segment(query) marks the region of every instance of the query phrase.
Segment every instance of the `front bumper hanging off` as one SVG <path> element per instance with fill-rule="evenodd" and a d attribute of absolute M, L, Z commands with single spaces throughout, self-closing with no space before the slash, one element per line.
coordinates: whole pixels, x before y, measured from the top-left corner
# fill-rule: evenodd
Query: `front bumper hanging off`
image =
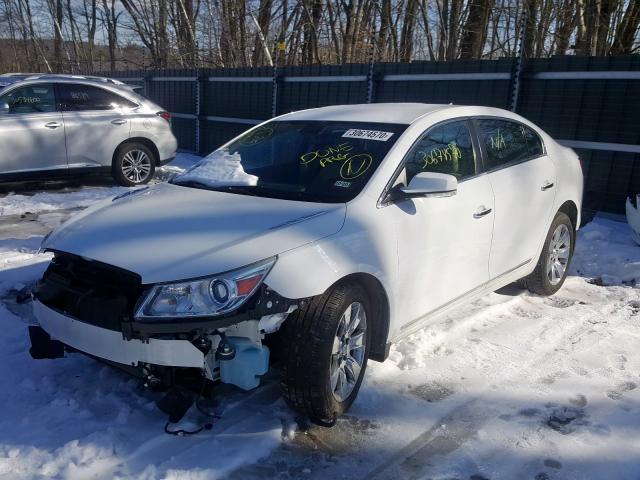
<path fill-rule="evenodd" d="M 55 257 L 37 286 L 33 299 L 34 313 L 40 326 L 30 328 L 33 358 L 56 358 L 64 355 L 64 351 L 78 351 L 146 378 L 149 370 L 165 372 L 180 369 L 197 369 L 204 378 L 233 384 L 246 390 L 256 387 L 259 383 L 259 377 L 268 371 L 269 350 L 263 343 L 264 335 L 274 331 L 289 313 L 305 303 L 308 299 L 286 299 L 264 285 L 237 311 L 224 315 L 201 319 L 165 319 L 153 322 L 139 321 L 133 316 L 138 303 L 149 287 L 141 284 L 140 277 L 132 273 L 115 267 L 57 251 Z M 232 355 L 222 354 L 226 348 Z"/>
<path fill-rule="evenodd" d="M 52 309 L 35 299 L 33 303 L 35 315 L 43 329 L 54 339 L 79 351 L 101 358 L 125 365 L 136 366 L 140 363 L 145 363 L 164 366 L 205 368 L 204 354 L 187 340 L 172 339 L 168 340 L 151 338 L 146 341 L 136 339 L 124 340 L 122 333 L 86 323 L 64 315 Z"/>

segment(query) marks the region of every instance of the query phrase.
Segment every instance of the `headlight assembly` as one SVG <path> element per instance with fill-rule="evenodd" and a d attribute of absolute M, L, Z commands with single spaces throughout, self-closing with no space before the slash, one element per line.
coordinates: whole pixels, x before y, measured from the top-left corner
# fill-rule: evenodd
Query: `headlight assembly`
<path fill-rule="evenodd" d="M 144 298 L 136 312 L 136 319 L 140 321 L 148 320 L 153 321 L 159 321 L 180 318 L 195 318 L 216 316 L 233 311 L 242 305 L 258 288 L 276 261 L 276 256 L 239 269 L 217 275 L 179 282 L 154 285 Z"/>

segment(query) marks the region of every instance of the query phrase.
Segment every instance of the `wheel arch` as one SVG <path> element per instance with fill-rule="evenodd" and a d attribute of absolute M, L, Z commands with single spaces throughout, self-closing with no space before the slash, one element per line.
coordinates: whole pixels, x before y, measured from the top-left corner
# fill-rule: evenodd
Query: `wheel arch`
<path fill-rule="evenodd" d="M 153 141 L 147 138 L 143 137 L 132 137 L 125 140 L 118 145 L 114 151 L 112 158 L 112 166 L 115 165 L 115 161 L 118 154 L 121 149 L 128 144 L 135 143 L 139 143 L 149 148 L 154 156 L 155 164 L 156 167 L 160 166 L 160 156 L 159 151 L 157 147 Z"/>
<path fill-rule="evenodd" d="M 571 200 L 567 200 L 559 207 L 558 211 L 566 214 L 570 219 L 575 231 L 579 228 L 578 222 L 579 220 L 579 214 L 578 209 L 576 203 Z"/>
<path fill-rule="evenodd" d="M 385 361 L 389 353 L 389 345 L 387 341 L 389 332 L 390 318 L 390 312 L 388 296 L 381 282 L 374 276 L 370 274 L 361 272 L 347 275 L 332 285 L 327 291 L 330 291 L 338 285 L 346 283 L 356 283 L 362 286 L 366 291 L 372 304 L 373 316 L 371 335 L 371 341 L 369 355 L 369 359 L 380 362 Z"/>

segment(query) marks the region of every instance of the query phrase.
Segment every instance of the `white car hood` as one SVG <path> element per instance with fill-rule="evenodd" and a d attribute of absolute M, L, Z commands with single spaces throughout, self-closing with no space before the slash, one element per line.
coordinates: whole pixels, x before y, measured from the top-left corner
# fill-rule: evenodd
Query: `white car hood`
<path fill-rule="evenodd" d="M 43 248 L 70 253 L 119 267 L 140 274 L 144 284 L 185 279 L 225 272 L 273 256 L 333 234 L 342 228 L 346 212 L 345 204 L 325 204 L 284 200 L 211 191 L 166 184 L 160 184 L 122 197 L 100 202 L 72 218 L 52 233 L 43 244 Z"/>

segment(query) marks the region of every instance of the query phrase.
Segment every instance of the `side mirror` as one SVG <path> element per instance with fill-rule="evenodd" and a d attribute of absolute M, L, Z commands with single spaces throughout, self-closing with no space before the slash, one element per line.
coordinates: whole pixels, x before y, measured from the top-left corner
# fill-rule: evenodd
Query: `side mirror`
<path fill-rule="evenodd" d="M 399 189 L 403 198 L 430 197 L 448 197 L 457 194 L 457 178 L 453 175 L 431 172 L 422 172 L 415 175 L 406 187 L 402 187 Z"/>
<path fill-rule="evenodd" d="M 0 102 L 0 114 L 7 114 L 10 112 L 10 108 L 8 103 L 4 102 Z"/>

